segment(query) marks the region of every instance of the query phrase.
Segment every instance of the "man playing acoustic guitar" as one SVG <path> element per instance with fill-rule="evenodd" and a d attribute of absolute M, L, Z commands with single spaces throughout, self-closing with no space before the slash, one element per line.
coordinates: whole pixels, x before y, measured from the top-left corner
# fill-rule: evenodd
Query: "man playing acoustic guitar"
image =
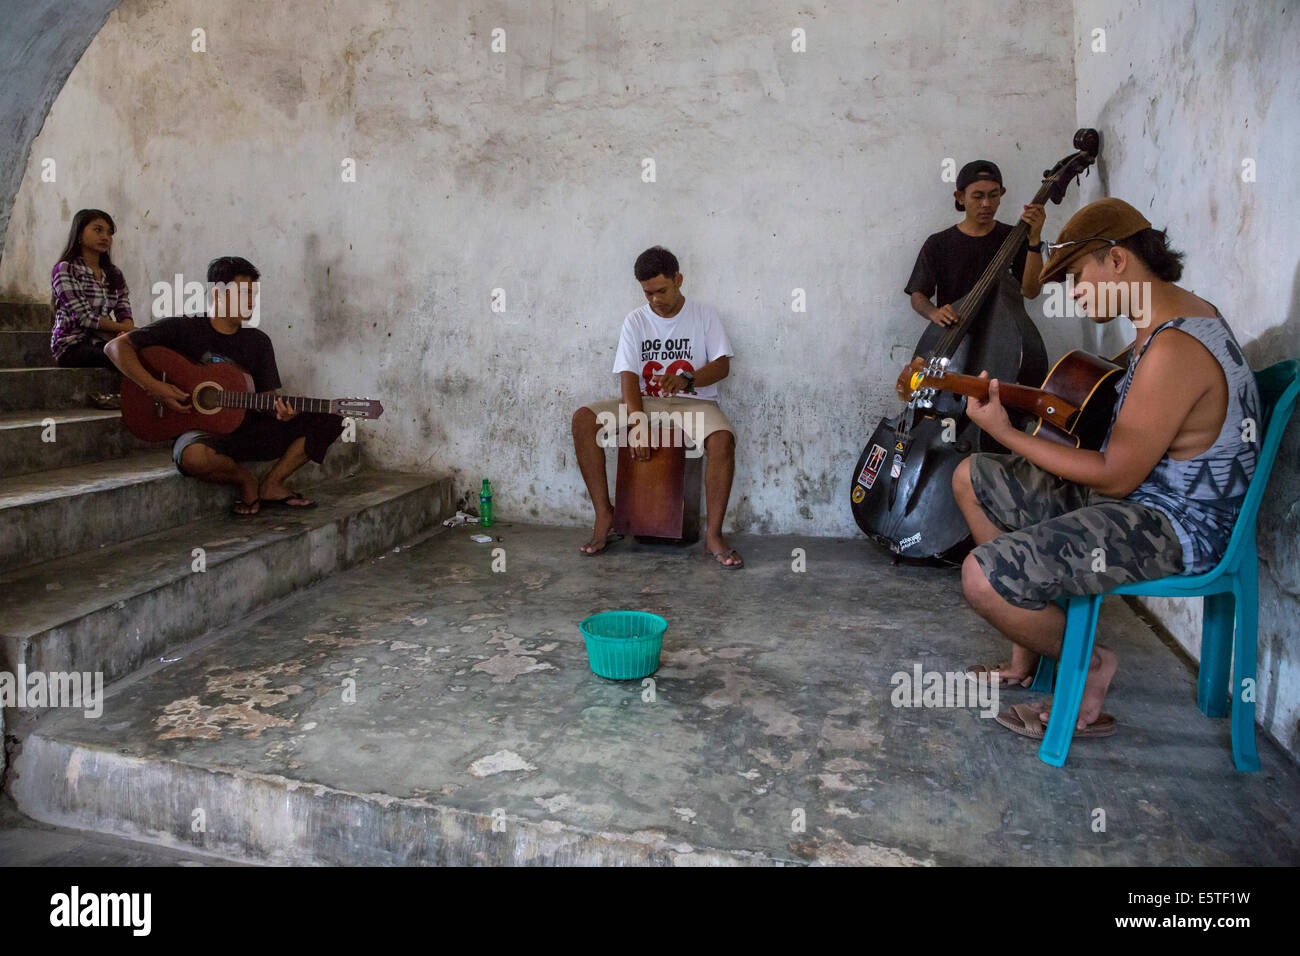
<path fill-rule="evenodd" d="M 244 325 L 252 316 L 260 273 L 248 260 L 238 257 L 221 257 L 210 262 L 206 276 L 210 286 L 210 315 L 166 318 L 116 338 L 105 347 L 105 353 L 122 373 L 152 397 L 175 411 L 190 411 L 189 395 L 173 384 L 158 380 L 141 364 L 137 351 L 151 346 L 164 346 L 197 363 L 232 362 L 251 374 L 256 392 L 275 392 L 281 384 L 270 338 L 262 330 Z M 305 510 L 316 503 L 289 489 L 284 482 L 308 460 L 321 463 L 330 445 L 342 433 L 342 417 L 330 414 L 298 412 L 277 397 L 274 416 L 250 411 L 237 429 L 226 435 L 197 431 L 185 432 L 173 444 L 173 459 L 180 473 L 206 482 L 239 485 L 240 496 L 232 512 L 238 516 L 256 515 L 263 505 Z M 278 459 L 260 483 L 240 462 Z"/>
<path fill-rule="evenodd" d="M 1041 275 L 1044 282 L 1073 278 L 1073 297 L 1098 324 L 1126 313 L 1138 330 L 1111 425 L 1099 451 L 1062 446 L 1013 428 L 1000 401 L 996 380 L 989 383 L 988 401 L 969 400 L 969 418 L 1014 454 L 969 456 L 954 471 L 953 490 L 977 545 L 962 565 L 962 590 L 974 609 L 1014 643 L 1011 665 L 984 669 L 1000 672 L 1004 686 L 1028 685 L 1040 655 L 1060 658 L 1066 614 L 1053 600 L 1068 596 L 1103 593 L 1125 583 L 1210 571 L 1222 558 L 1255 467 L 1260 403 L 1254 376 L 1228 327 L 1213 305 L 1174 284 L 1182 272 L 1182 258 L 1135 208 L 1113 197 L 1085 206 L 1066 224 Z M 1114 651 L 1095 646 L 1074 736 L 1107 736 L 1115 732 L 1115 719 L 1101 709 L 1118 664 Z M 998 722 L 1019 734 L 1040 739 L 1052 709 L 1049 701 L 1018 705 L 998 715 Z M 1122 290 L 1137 307 L 1124 308 L 1124 298 L 1103 293 Z"/>

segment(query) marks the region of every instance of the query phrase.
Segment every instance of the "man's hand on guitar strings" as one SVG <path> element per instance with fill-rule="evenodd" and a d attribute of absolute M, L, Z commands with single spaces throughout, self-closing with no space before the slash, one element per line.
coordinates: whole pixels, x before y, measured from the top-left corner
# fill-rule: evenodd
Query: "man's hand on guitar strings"
<path fill-rule="evenodd" d="M 287 421 L 293 418 L 298 414 L 297 410 L 293 409 L 289 403 L 278 397 L 275 400 L 275 411 L 277 420 L 282 421 Z"/>
<path fill-rule="evenodd" d="M 179 412 L 188 412 L 192 411 L 190 404 L 190 395 L 173 384 L 156 380 L 147 391 L 150 396 L 171 410 Z"/>
<path fill-rule="evenodd" d="M 987 400 L 982 401 L 972 396 L 967 401 L 967 416 L 986 433 L 996 440 L 1012 427 L 1009 417 L 1000 401 L 998 380 L 992 379 L 989 383 L 989 391 Z M 979 378 L 988 379 L 988 372 L 985 370 L 980 373 Z"/>

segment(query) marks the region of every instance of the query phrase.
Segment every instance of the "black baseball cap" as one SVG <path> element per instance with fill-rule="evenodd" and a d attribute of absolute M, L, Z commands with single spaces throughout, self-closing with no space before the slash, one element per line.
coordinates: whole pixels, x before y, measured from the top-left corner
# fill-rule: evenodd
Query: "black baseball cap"
<path fill-rule="evenodd" d="M 984 160 L 975 160 L 964 165 L 958 174 L 956 185 L 957 191 L 963 191 L 971 184 L 981 180 L 989 180 L 996 182 L 999 186 L 1003 185 L 1002 175 L 997 165 L 990 161 Z M 954 203 L 957 210 L 964 211 L 964 205 L 955 199 Z"/>

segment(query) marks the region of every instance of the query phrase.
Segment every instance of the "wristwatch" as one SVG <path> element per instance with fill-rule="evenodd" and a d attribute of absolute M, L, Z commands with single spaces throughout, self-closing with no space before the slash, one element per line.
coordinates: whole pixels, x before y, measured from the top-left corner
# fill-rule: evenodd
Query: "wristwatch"
<path fill-rule="evenodd" d="M 689 371 L 682 371 L 679 375 L 687 381 L 687 391 L 691 391 L 694 390 L 694 381 L 695 377 L 693 372 Z"/>
<path fill-rule="evenodd" d="M 1037 244 L 1029 245 L 1027 247 L 1029 251 L 1037 253 L 1041 253 L 1043 244 L 1041 239 Z"/>

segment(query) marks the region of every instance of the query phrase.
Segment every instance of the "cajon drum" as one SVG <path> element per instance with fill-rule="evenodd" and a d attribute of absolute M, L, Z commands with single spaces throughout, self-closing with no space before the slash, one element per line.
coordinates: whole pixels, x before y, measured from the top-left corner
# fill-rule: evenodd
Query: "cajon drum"
<path fill-rule="evenodd" d="M 693 543 L 699 540 L 699 521 L 703 471 L 701 455 L 688 458 L 677 429 L 673 427 L 661 431 L 661 447 L 654 448 L 649 461 L 635 461 L 627 447 L 621 445 L 618 454 L 613 531 L 642 538 Z"/>

